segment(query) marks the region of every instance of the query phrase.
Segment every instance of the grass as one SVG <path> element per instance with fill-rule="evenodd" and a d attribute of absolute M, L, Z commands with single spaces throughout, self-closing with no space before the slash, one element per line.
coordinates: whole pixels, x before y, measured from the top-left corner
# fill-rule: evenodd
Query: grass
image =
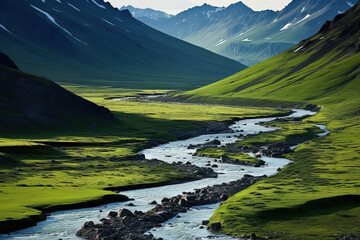
<path fill-rule="evenodd" d="M 24 160 L 25 165 L 16 169 L 0 170 L 2 182 L 0 185 L 1 192 L 0 209 L 0 221 L 19 219 L 40 213 L 39 209 L 45 209 L 58 205 L 68 205 L 100 198 L 111 193 L 102 189 L 112 186 L 120 187 L 141 184 L 168 182 L 177 179 L 189 179 L 189 176 L 179 173 L 175 168 L 160 166 L 153 166 L 145 164 L 140 164 L 132 162 L 112 162 L 104 160 L 91 160 L 87 161 L 65 160 L 60 160 L 59 163 L 53 164 L 49 161 L 41 160 Z"/>
<path fill-rule="evenodd" d="M 318 133 L 322 133 L 323 131 L 312 123 L 308 123 L 296 121 L 288 121 L 284 122 L 276 122 L 265 125 L 276 128 L 280 129 L 274 132 L 264 133 L 260 135 L 256 135 L 238 142 L 238 145 L 243 146 L 249 146 L 249 147 L 258 145 L 263 146 L 270 144 L 279 143 L 284 143 L 291 146 L 316 138 Z"/>
<path fill-rule="evenodd" d="M 359 126 L 343 130 L 301 145 L 294 153 L 287 156 L 295 162 L 275 176 L 268 178 L 231 198 L 218 209 L 211 219 L 212 222 L 222 221 L 224 232 L 237 235 L 248 234 L 254 232 L 261 236 L 276 236 L 280 239 L 334 239 L 349 233 L 359 233 L 359 227 L 360 205 L 358 200 L 353 202 L 339 201 L 349 195 L 360 196 L 360 183 L 358 177 L 360 173 L 359 152 L 360 141 L 357 136 L 359 130 Z M 319 202 L 318 207 L 307 207 L 312 202 Z M 330 206 L 323 203 L 328 202 Z"/>
<path fill-rule="evenodd" d="M 237 160 L 250 163 L 259 164 L 263 164 L 263 161 L 259 159 L 255 158 L 243 153 L 239 153 L 233 152 L 227 148 L 225 147 L 220 147 L 218 148 L 208 148 L 200 150 L 199 149 L 196 153 L 197 156 L 201 156 L 215 158 L 221 158 L 221 156 L 228 156 L 232 161 L 236 162 Z"/>
<path fill-rule="evenodd" d="M 40 213 L 39 209 L 47 209 L 57 205 L 73 204 L 100 198 L 111 193 L 103 189 L 110 187 L 118 187 L 152 183 L 160 183 L 191 178 L 172 167 L 156 166 L 123 161 L 110 161 L 109 158 L 130 156 L 145 148 L 145 140 L 163 140 L 168 141 L 177 139 L 177 133 L 182 133 L 206 126 L 209 122 L 229 120 L 233 118 L 256 117 L 269 116 L 287 113 L 287 111 L 268 108 L 252 108 L 213 106 L 186 104 L 166 104 L 142 102 L 128 102 L 105 100 L 106 98 L 160 92 L 105 88 L 95 91 L 91 88 L 75 86 L 67 86 L 84 97 L 100 105 L 108 107 L 120 121 L 119 124 L 103 127 L 85 128 L 44 131 L 30 129 L 26 132 L 9 131 L 2 134 L 0 141 L 0 221 L 23 219 Z"/>
<path fill-rule="evenodd" d="M 252 106 L 303 107 L 309 104 L 321 106 L 319 114 L 305 120 L 304 123 L 312 123 L 325 124 L 332 134 L 303 144 L 294 153 L 287 155 L 294 162 L 278 174 L 263 181 L 236 195 L 221 205 L 212 217 L 210 222 L 221 222 L 225 233 L 237 235 L 256 233 L 261 236 L 276 236 L 280 239 L 337 239 L 349 233 L 360 233 L 359 223 L 360 209 L 359 201 L 345 201 L 349 195 L 360 195 L 360 118 L 359 104 L 360 80 L 360 53 L 348 50 L 358 41 L 359 32 L 347 38 L 338 37 L 342 29 L 337 29 L 346 26 L 351 21 L 358 21 L 359 14 L 343 17 L 331 31 L 325 34 L 318 34 L 310 39 L 314 42 L 298 52 L 294 52 L 300 45 L 214 84 L 176 96 L 190 101 L 248 105 Z M 303 123 L 298 130 L 296 125 L 283 126 L 283 130 L 275 133 L 265 134 L 247 140 L 241 144 L 260 142 L 296 142 L 303 131 Z M 312 203 L 324 204 L 323 208 L 314 208 Z"/>

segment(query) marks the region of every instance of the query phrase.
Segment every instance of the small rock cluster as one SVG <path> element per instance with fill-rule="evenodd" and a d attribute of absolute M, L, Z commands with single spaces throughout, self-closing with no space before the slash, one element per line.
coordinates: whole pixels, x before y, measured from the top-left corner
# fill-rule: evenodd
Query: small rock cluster
<path fill-rule="evenodd" d="M 220 161 L 221 163 L 225 163 L 239 165 L 247 166 L 260 167 L 265 164 L 265 161 L 259 160 L 260 163 L 256 163 L 244 161 L 242 161 L 238 159 L 233 159 L 227 156 L 228 155 L 223 155 L 222 157 L 221 155 Z"/>
<path fill-rule="evenodd" d="M 282 155 L 293 152 L 289 145 L 282 143 L 272 143 L 274 144 L 262 145 L 256 145 L 251 147 L 244 145 L 246 146 L 241 146 L 237 148 L 238 151 L 248 153 L 254 153 L 256 158 L 257 157 L 265 156 L 272 157 L 282 157 Z"/>
<path fill-rule="evenodd" d="M 339 240 L 360 240 L 360 234 L 352 234 L 348 235 L 338 239 Z"/>
<path fill-rule="evenodd" d="M 139 211 L 132 212 L 126 209 L 123 209 L 118 212 L 109 212 L 109 219 L 101 219 L 101 224 L 95 224 L 92 222 L 88 222 L 77 232 L 77 236 L 90 240 L 159 240 L 147 232 L 153 228 L 161 226 L 162 223 L 176 216 L 180 213 L 185 212 L 192 206 L 205 205 L 216 203 L 227 200 L 229 196 L 231 196 L 244 189 L 261 180 L 267 176 L 257 177 L 249 175 L 245 175 L 242 179 L 228 183 L 197 189 L 193 192 L 189 192 L 170 198 L 164 198 L 161 203 L 156 205 L 153 209 L 146 213 Z M 216 231 L 221 230 L 221 224 L 214 223 L 209 226 L 209 229 Z M 156 204 L 156 202 L 151 202 L 151 204 Z"/>

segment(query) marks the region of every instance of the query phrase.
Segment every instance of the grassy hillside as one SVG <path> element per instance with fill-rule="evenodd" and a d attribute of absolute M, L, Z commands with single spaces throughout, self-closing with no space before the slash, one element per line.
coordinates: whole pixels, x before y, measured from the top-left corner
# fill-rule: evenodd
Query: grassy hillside
<path fill-rule="evenodd" d="M 222 231 L 229 234 L 239 235 L 255 233 L 261 236 L 272 236 L 282 239 L 336 239 L 348 234 L 359 233 L 360 197 L 360 126 L 360 52 L 360 5 L 358 2 L 353 8 L 344 14 L 338 16 L 331 22 L 327 22 L 318 34 L 302 42 L 295 47 L 279 55 L 214 84 L 186 93 L 180 96 L 191 101 L 206 101 L 250 105 L 294 106 L 299 107 L 314 103 L 322 108 L 320 113 L 304 121 L 326 124 L 333 133 L 304 144 L 287 156 L 294 161 L 280 173 L 259 183 L 229 199 L 218 209 L 211 219 L 212 222 L 221 222 L 223 226 Z M 263 135 L 258 138 L 265 142 L 273 139 L 286 140 L 291 136 L 291 132 L 285 129 L 272 135 Z"/>

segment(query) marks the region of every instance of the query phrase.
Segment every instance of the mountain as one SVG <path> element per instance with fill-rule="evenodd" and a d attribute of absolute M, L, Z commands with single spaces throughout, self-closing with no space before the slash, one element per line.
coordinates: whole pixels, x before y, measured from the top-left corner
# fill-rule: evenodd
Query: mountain
<path fill-rule="evenodd" d="M 166 13 L 158 10 L 154 10 L 149 8 L 145 9 L 136 8 L 130 5 L 126 6 L 124 6 L 119 9 L 120 11 L 127 10 L 131 13 L 133 17 L 140 20 L 144 18 L 155 20 L 162 18 L 169 18 L 173 16 L 171 15 Z"/>
<path fill-rule="evenodd" d="M 355 176 L 360 176 L 360 24 L 360 1 L 353 8 L 325 23 L 319 32 L 290 49 L 280 54 L 217 83 L 183 94 L 189 101 L 201 101 L 228 104 L 281 107 L 303 107 L 314 104 L 320 108 L 320 112 L 313 117 L 298 121 L 290 121 L 284 125 L 279 122 L 279 131 L 253 138 L 255 147 L 258 141 L 283 141 L 288 141 L 298 134 L 297 126 L 324 124 L 331 133 L 300 145 L 293 152 L 285 156 L 293 162 L 276 174 L 260 182 L 230 198 L 219 207 L 211 219 L 211 223 L 221 223 L 221 231 L 228 234 L 240 236 L 254 233 L 260 238 L 267 236 L 276 239 L 304 239 L 309 240 L 326 239 L 358 239 L 359 225 L 354 223 L 360 216 L 359 193 L 360 179 Z"/>
<path fill-rule="evenodd" d="M 161 18 L 156 20 L 143 18 L 141 20 L 148 25 L 168 34 L 205 48 L 214 52 L 228 57 L 250 66 L 269 58 L 295 45 L 301 40 L 309 37 L 317 32 L 326 21 L 347 10 L 353 5 L 354 0 L 328 0 L 324 1 L 312 0 L 294 0 L 281 11 L 254 11 L 241 2 L 233 4 L 226 8 L 221 8 L 205 5 L 187 10 L 167 19 Z"/>
<path fill-rule="evenodd" d="M 192 89 L 213 82 L 236 72 L 244 68 L 241 64 L 167 35 L 151 28 L 133 18 L 128 10 L 120 11 L 102 0 L 81 1 L 77 0 L 5 0 L 0 2 L 0 50 L 12 57 L 21 69 L 32 74 L 44 76 L 61 83 L 133 88 L 172 89 Z"/>
<path fill-rule="evenodd" d="M 2 131 L 9 130 L 29 130 L 33 127 L 41 128 L 50 127 L 56 127 L 93 126 L 101 124 L 107 124 L 116 122 L 115 118 L 108 109 L 101 107 L 74 94 L 66 90 L 55 83 L 46 79 L 27 74 L 19 70 L 12 60 L 4 54 L 0 52 L 0 128 Z"/>
<path fill-rule="evenodd" d="M 341 14 L 335 17 L 333 21 L 327 21 L 316 35 L 302 41 L 296 46 L 278 55 L 216 83 L 186 93 L 184 94 L 193 98 L 206 98 L 209 100 L 216 97 L 226 99 L 236 99 L 240 101 L 253 101 L 253 99 L 275 101 L 281 101 L 295 104 L 309 102 L 319 103 L 320 99 L 332 97 L 335 99 L 347 99 L 351 96 L 356 96 L 355 92 L 359 90 L 360 52 L 360 16 L 353 16 L 356 14 Z M 357 12 L 359 8 L 352 8 L 356 10 L 348 12 Z"/>

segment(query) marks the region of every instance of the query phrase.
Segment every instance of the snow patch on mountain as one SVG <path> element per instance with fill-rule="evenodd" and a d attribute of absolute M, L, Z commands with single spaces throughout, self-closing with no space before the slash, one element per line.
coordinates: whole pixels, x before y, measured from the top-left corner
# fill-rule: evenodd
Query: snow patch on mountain
<path fill-rule="evenodd" d="M 244 42 L 249 42 L 253 41 L 248 38 L 241 40 Z"/>
<path fill-rule="evenodd" d="M 311 17 L 310 13 L 309 15 L 308 13 L 304 18 L 294 24 L 295 25 L 300 23 Z"/>
<path fill-rule="evenodd" d="M 117 17 L 115 17 L 118 21 L 123 22 L 123 20 L 122 20 Z"/>
<path fill-rule="evenodd" d="M 216 8 L 216 9 L 212 11 L 208 11 L 206 14 L 207 14 L 207 18 L 210 18 L 211 16 L 211 14 L 216 13 L 225 9 L 225 8 L 218 7 L 220 8 Z M 204 12 L 202 13 L 205 14 Z"/>
<path fill-rule="evenodd" d="M 102 18 L 103 21 L 113 26 L 116 26 L 114 24 L 110 22 L 105 19 Z"/>
<path fill-rule="evenodd" d="M 101 8 L 106 9 L 106 7 L 98 3 L 94 0 L 91 0 L 94 4 Z"/>
<path fill-rule="evenodd" d="M 12 32 L 7 29 L 4 25 L 0 24 L 0 28 L 1 28 L 11 34 L 14 34 Z"/>
<path fill-rule="evenodd" d="M 292 26 L 292 23 L 287 23 L 284 27 L 279 30 L 282 31 L 283 31 L 287 29 Z"/>
<path fill-rule="evenodd" d="M 243 35 L 245 33 L 241 33 L 239 34 L 235 37 L 233 38 L 235 39 Z"/>
<path fill-rule="evenodd" d="M 80 11 L 80 9 L 79 9 L 73 5 L 69 3 L 67 3 L 68 5 L 78 11 Z"/>
<path fill-rule="evenodd" d="M 353 2 L 346 1 L 347 4 L 351 7 L 352 7 L 356 4 L 351 3 Z"/>
<path fill-rule="evenodd" d="M 62 29 L 62 30 L 68 34 L 73 38 L 78 41 L 86 45 L 88 45 L 88 44 L 73 36 L 68 30 L 61 26 L 56 22 L 54 17 L 53 17 L 48 13 L 32 5 L 30 6 L 32 7 L 36 10 L 43 14 L 52 22 L 57 26 Z"/>
<path fill-rule="evenodd" d="M 223 39 L 222 39 L 220 40 L 219 40 L 217 44 L 214 46 L 218 46 L 223 44 L 228 41 Z"/>
<path fill-rule="evenodd" d="M 306 9 L 304 6 L 301 11 L 302 14 Z"/>

